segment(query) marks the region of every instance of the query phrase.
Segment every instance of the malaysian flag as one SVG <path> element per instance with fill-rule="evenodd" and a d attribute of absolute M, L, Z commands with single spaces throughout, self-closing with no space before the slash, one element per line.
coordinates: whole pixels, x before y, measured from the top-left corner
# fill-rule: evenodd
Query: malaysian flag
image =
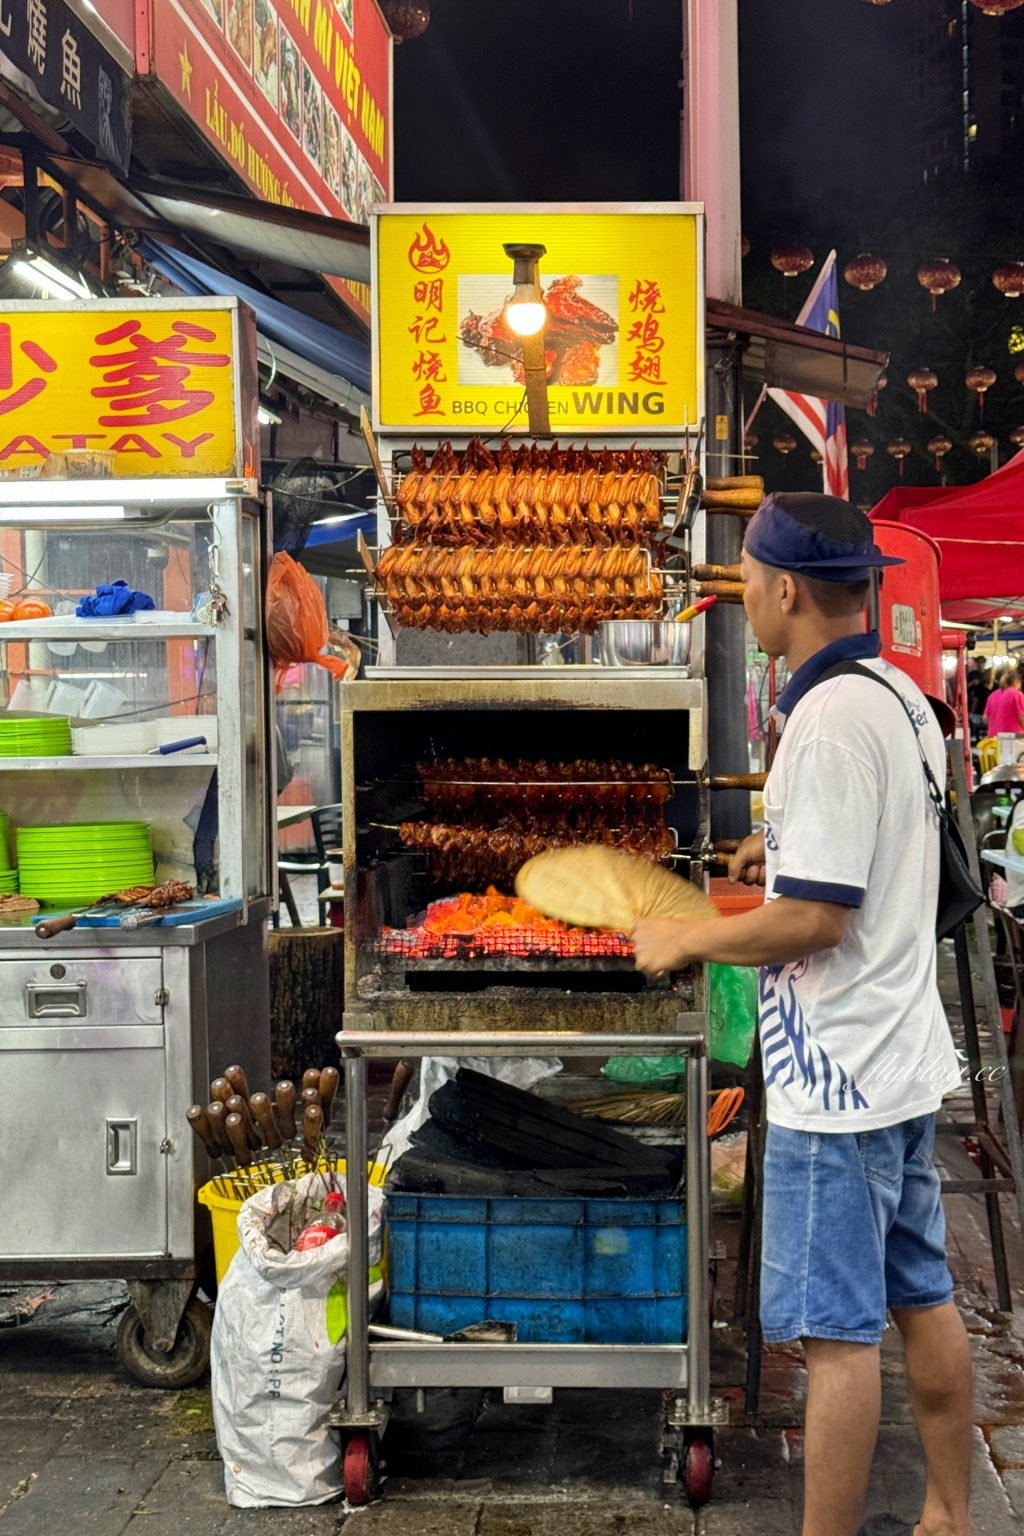
<path fill-rule="evenodd" d="M 823 456 L 823 489 L 827 493 L 849 500 L 849 479 L 845 409 L 844 405 L 776 388 L 770 388 L 767 392 Z M 795 323 L 837 339 L 840 335 L 836 250 L 831 250 Z"/>

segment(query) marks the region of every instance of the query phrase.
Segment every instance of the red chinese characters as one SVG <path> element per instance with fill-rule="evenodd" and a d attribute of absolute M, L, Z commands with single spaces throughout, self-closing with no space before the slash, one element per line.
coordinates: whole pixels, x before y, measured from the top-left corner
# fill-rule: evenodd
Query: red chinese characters
<path fill-rule="evenodd" d="M 157 340 L 143 335 L 141 321 L 134 319 L 96 335 L 97 347 L 110 347 L 126 341 L 129 347 L 119 352 L 93 355 L 89 360 L 92 367 L 103 370 L 103 385 L 92 388 L 93 397 L 110 400 L 110 414 L 98 417 L 104 426 L 149 426 L 178 420 L 204 410 L 216 398 L 213 390 L 186 387 L 194 367 L 225 368 L 232 362 L 228 354 L 189 349 L 191 342 L 208 343 L 216 341 L 216 333 L 202 326 L 183 320 L 172 322 L 171 334 Z"/>
<path fill-rule="evenodd" d="M 661 334 L 658 316 L 666 313 L 659 286 L 655 280 L 638 280 L 628 297 L 629 306 L 636 317 L 626 335 L 626 340 L 635 344 L 634 354 L 629 364 L 629 380 L 665 383 L 661 373 L 661 353 L 664 346 L 664 338 Z"/>
<path fill-rule="evenodd" d="M 436 277 L 414 281 L 412 292 L 413 301 L 418 310 L 407 330 L 420 345 L 411 365 L 412 377 L 422 386 L 419 392 L 420 410 L 415 413 L 417 417 L 446 415 L 443 402 L 436 386 L 448 382 L 442 357 L 438 351 L 424 348 L 424 344 L 436 346 L 446 342 L 447 337 L 443 330 L 444 279 Z M 449 263 L 450 252 L 442 239 L 439 243 L 425 222 L 421 238 L 419 234 L 408 252 L 410 263 L 418 270 L 441 270 Z"/>
<path fill-rule="evenodd" d="M 51 374 L 56 371 L 57 363 L 43 348 L 33 341 L 27 340 L 20 343 L 19 349 L 39 371 L 15 388 L 14 360 L 11 327 L 7 322 L 0 322 L 0 415 L 10 414 L 37 397 L 46 387 L 46 379 L 40 374 Z"/>

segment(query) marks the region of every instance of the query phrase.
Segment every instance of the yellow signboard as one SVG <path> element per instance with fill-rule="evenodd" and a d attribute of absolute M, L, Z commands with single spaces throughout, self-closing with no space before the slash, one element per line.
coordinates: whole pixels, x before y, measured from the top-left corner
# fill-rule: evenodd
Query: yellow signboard
<path fill-rule="evenodd" d="M 40 465 L 51 453 L 79 449 L 113 450 L 115 476 L 229 476 L 258 474 L 257 388 L 254 326 L 251 314 L 233 299 L 191 300 L 101 300 L 59 304 L 34 301 L 0 304 L 0 479 Z"/>
<path fill-rule="evenodd" d="M 643 435 L 674 433 L 699 419 L 702 389 L 704 313 L 702 213 L 688 205 L 648 204 L 639 208 L 565 211 L 494 206 L 477 210 L 426 207 L 382 213 L 375 219 L 374 356 L 374 407 L 376 427 L 439 436 L 470 432 L 525 432 L 527 424 L 521 344 L 505 320 L 505 305 L 512 293 L 512 262 L 502 248 L 507 243 L 544 245 L 538 276 L 547 312 L 545 343 L 551 428 L 555 436 L 583 431 Z"/>

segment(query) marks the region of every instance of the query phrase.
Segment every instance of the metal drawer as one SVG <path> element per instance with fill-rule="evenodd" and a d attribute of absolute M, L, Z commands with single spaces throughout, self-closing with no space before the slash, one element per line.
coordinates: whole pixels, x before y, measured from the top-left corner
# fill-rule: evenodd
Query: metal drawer
<path fill-rule="evenodd" d="M 128 955 L 80 960 L 72 950 L 62 954 L 49 949 L 34 959 L 0 960 L 0 1030 L 52 1024 L 66 1026 L 73 1021 L 90 1026 L 162 1024 L 164 1001 L 162 963 L 160 956 L 133 957 Z"/>

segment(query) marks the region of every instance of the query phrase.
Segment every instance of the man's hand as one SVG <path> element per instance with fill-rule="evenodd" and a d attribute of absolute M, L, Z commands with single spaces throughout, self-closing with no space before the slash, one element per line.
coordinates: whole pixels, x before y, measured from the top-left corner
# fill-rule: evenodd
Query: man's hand
<path fill-rule="evenodd" d="M 687 943 L 688 936 L 692 936 L 693 930 L 704 925 L 680 921 L 672 918 L 644 918 L 636 924 L 631 934 L 634 950 L 636 968 L 651 976 L 681 969 L 692 961 L 702 957 L 696 948 L 691 950 Z"/>
<path fill-rule="evenodd" d="M 744 839 L 730 859 L 728 867 L 728 878 L 731 884 L 740 881 L 749 885 L 764 885 L 766 877 L 765 870 L 766 854 L 764 832 L 751 834 Z"/>

